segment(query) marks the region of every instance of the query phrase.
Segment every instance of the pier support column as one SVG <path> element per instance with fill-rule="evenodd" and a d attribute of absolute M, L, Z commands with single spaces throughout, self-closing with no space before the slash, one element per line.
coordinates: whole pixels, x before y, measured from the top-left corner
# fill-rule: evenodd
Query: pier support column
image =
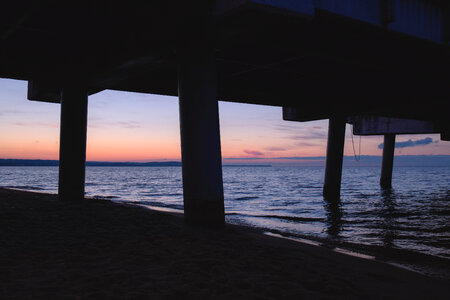
<path fill-rule="evenodd" d="M 340 191 L 342 171 L 344 145 L 346 120 L 345 117 L 338 116 L 340 117 L 334 117 L 329 119 L 329 123 L 327 147 L 327 152 L 325 173 L 323 194 L 326 199 L 332 201 L 340 199 Z"/>
<path fill-rule="evenodd" d="M 59 182 L 58 189 L 59 199 L 64 201 L 79 200 L 84 199 L 85 177 L 86 145 L 87 117 L 87 91 L 85 87 L 73 85 L 73 86 L 64 87 L 61 96 L 60 142 L 59 165 Z"/>
<path fill-rule="evenodd" d="M 382 188 L 389 189 L 391 188 L 392 179 L 393 163 L 394 159 L 395 143 L 395 134 L 385 134 L 384 137 L 383 151 L 382 164 L 380 180 L 380 185 Z"/>
<path fill-rule="evenodd" d="M 184 201 L 184 216 L 187 223 L 200 225 L 219 226 L 224 225 L 224 204 L 222 174 L 220 135 L 218 106 L 216 69 L 213 45 L 206 39 L 197 37 L 196 39 L 187 41 L 177 49 L 178 57 L 178 82 L 182 165 Z"/>

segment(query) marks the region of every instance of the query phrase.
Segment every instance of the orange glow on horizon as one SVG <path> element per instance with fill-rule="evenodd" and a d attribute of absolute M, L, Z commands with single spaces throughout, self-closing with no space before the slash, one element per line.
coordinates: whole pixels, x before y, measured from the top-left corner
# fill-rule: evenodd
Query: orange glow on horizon
<path fill-rule="evenodd" d="M 180 148 L 176 145 L 152 143 L 144 144 L 127 144 L 108 143 L 104 144 L 90 144 L 87 148 L 87 160 L 94 161 L 139 161 L 162 160 L 180 160 L 181 156 Z"/>
<path fill-rule="evenodd" d="M 181 160 L 181 151 L 179 138 L 169 138 L 158 140 L 133 138 L 129 136 L 122 136 L 114 139 L 107 137 L 103 139 L 93 139 L 88 137 L 86 155 L 88 161 L 144 161 Z M 269 147 L 278 144 L 280 140 L 266 140 L 249 142 L 245 141 L 222 141 L 222 159 L 232 159 L 253 160 L 257 158 L 259 162 L 268 162 L 272 159 L 283 157 L 314 157 L 326 155 L 326 140 L 320 145 L 301 148 L 297 147 L 289 149 L 288 147 Z M 56 131 L 52 137 L 41 134 L 38 139 L 33 135 L 12 135 L 5 139 L 0 140 L 0 158 L 11 159 L 35 159 L 58 160 L 59 156 L 59 139 Z M 361 155 L 381 155 L 383 150 L 376 148 L 381 140 L 372 138 L 363 142 L 361 149 Z M 423 155 L 424 147 L 396 148 L 396 155 Z M 440 155 L 449 155 L 442 151 L 442 146 L 438 143 L 434 143 L 426 148 L 430 150 L 437 149 L 434 154 L 431 150 L 429 154 Z M 345 146 L 345 155 L 354 156 L 351 140 L 347 140 Z M 356 144 L 356 154 L 359 154 L 358 144 Z"/>

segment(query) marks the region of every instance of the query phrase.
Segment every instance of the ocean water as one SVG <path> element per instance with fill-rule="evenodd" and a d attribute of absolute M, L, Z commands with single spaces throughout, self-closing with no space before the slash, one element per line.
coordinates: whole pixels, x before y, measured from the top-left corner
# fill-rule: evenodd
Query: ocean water
<path fill-rule="evenodd" d="M 258 227 L 270 232 L 290 237 L 305 238 L 322 242 L 352 245 L 358 249 L 369 247 L 383 250 L 396 250 L 442 258 L 450 260 L 450 167 L 395 167 L 393 175 L 393 189 L 389 191 L 382 190 L 379 186 L 379 167 L 343 167 L 341 199 L 339 203 L 327 203 L 322 196 L 324 169 L 320 167 L 223 167 L 226 222 Z M 86 195 L 148 206 L 165 210 L 183 210 L 181 167 L 86 167 Z M 0 186 L 19 189 L 53 193 L 57 193 L 58 167 L 0 167 Z"/>

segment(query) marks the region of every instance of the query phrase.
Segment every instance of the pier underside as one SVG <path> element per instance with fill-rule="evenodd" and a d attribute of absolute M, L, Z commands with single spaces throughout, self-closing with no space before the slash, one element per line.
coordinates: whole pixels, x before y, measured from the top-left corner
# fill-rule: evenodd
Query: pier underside
<path fill-rule="evenodd" d="M 207 1 L 152 1 L 144 5 L 117 5 L 104 1 L 94 1 L 92 5 L 38 2 L 28 3 L 0 11 L 0 77 L 28 80 L 35 84 L 33 99 L 59 102 L 62 82 L 75 71 L 86 77 L 90 94 L 107 89 L 170 95 L 177 96 L 177 45 L 182 41 L 189 43 L 189 33 L 180 29 L 201 19 L 204 14 L 213 14 L 212 34 L 218 72 L 218 96 L 220 100 L 283 106 L 300 107 L 305 120 L 327 118 L 334 113 L 348 114 L 363 113 L 419 119 L 445 119 L 445 113 L 442 109 L 448 101 L 449 47 L 443 43 L 416 37 L 330 11 L 324 5 L 302 11 L 294 11 L 262 4 L 269 1 L 236 1 L 236 7 L 229 7 L 221 1 L 208 8 Z M 444 11 L 447 6 L 444 2 L 430 1 Z"/>

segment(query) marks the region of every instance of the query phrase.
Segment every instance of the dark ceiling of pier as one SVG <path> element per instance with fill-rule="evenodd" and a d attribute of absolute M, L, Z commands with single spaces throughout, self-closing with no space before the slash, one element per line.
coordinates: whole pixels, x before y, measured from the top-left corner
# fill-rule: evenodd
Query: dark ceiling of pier
<path fill-rule="evenodd" d="M 225 14 L 215 16 L 212 29 L 218 69 L 219 95 L 220 100 L 271 105 L 300 107 L 305 113 L 305 119 L 325 118 L 336 113 L 350 114 L 365 113 L 422 119 L 443 120 L 447 118 L 446 104 L 448 103 L 450 70 L 450 47 L 398 33 L 322 11 L 316 11 L 314 18 L 250 5 Z M 47 88 L 47 97 L 57 95 L 63 80 L 78 76 L 87 80 L 91 93 L 109 89 L 171 95 L 177 95 L 177 79 L 176 48 L 179 41 L 189 42 L 189 31 L 179 29 L 197 17 L 202 10 L 192 5 L 191 1 L 149 1 L 137 4 L 131 2 L 116 4 L 109 1 L 93 1 L 88 4 L 42 1 L 19 1 L 0 9 L 0 77 L 35 81 Z"/>

